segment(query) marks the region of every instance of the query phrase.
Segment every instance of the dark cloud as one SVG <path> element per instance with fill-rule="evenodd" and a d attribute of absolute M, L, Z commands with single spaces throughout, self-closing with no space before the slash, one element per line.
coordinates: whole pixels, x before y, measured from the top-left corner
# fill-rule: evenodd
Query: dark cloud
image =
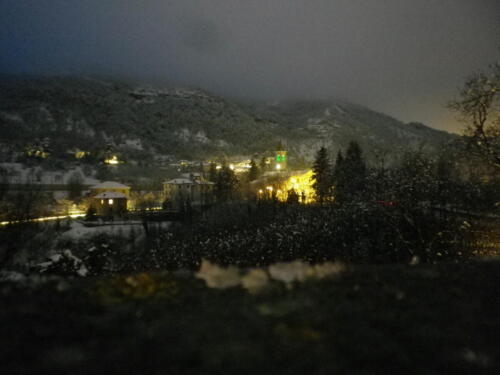
<path fill-rule="evenodd" d="M 1 0 L 0 5 L 0 70 L 7 73 L 102 74 L 121 76 L 143 80 L 201 86 L 224 95 L 250 98 L 317 97 L 342 97 L 393 115 L 405 121 L 421 121 L 436 127 L 452 130 L 459 129 L 445 106 L 468 74 L 500 58 L 500 2 L 496 0 L 385 0 L 381 1 L 361 0 L 234 0 L 230 1 L 158 0 Z"/>
<path fill-rule="evenodd" d="M 223 37 L 220 32 L 215 23 L 208 19 L 200 19 L 188 25 L 184 31 L 182 41 L 189 47 L 201 53 L 212 53 L 218 51 L 223 42 Z"/>

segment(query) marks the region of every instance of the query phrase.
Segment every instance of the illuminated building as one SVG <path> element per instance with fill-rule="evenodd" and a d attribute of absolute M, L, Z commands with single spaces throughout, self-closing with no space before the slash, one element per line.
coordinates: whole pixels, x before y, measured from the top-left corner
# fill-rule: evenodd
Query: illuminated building
<path fill-rule="evenodd" d="M 287 160 L 288 162 L 287 152 L 288 151 L 284 150 L 284 147 L 280 141 L 277 148 L 275 152 L 274 165 L 274 169 L 277 171 L 285 171 L 287 168 Z"/>
<path fill-rule="evenodd" d="M 197 206 L 213 203 L 214 196 L 213 193 L 214 183 L 204 179 L 200 173 L 186 173 L 181 175 L 181 177 L 164 182 L 163 186 L 166 199 L 170 207 L 175 210 L 180 210 L 186 207 L 186 205 Z"/>
<path fill-rule="evenodd" d="M 90 188 L 91 204 L 96 211 L 97 215 L 101 216 L 118 215 L 125 213 L 127 211 L 127 207 L 130 195 L 130 187 L 113 181 L 108 181 L 95 185 Z"/>
<path fill-rule="evenodd" d="M 258 180 L 252 181 L 251 184 L 258 199 L 268 199 L 272 198 L 284 202 L 291 198 L 291 195 L 295 195 L 298 202 L 306 204 L 315 202 L 315 191 L 312 186 L 313 184 L 313 170 L 304 170 L 302 171 L 289 171 L 282 173 L 267 174 Z"/>

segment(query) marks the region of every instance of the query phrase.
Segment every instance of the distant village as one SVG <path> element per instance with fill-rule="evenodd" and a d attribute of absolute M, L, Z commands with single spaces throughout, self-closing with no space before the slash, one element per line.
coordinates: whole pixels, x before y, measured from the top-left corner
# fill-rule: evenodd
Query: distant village
<path fill-rule="evenodd" d="M 292 200 L 303 203 L 312 202 L 314 195 L 311 185 L 312 171 L 289 169 L 287 149 L 280 142 L 272 153 L 255 160 L 251 159 L 238 159 L 223 161 L 192 161 L 186 160 L 170 161 L 167 165 L 177 172 L 177 176 L 164 180 L 160 189 L 134 188 L 127 181 L 117 180 L 109 180 L 101 181 L 85 172 L 80 165 L 68 171 L 47 171 L 38 166 L 27 168 L 21 163 L 0 163 L 0 185 L 4 194 L 12 195 L 33 189 L 37 190 L 38 196 L 42 195 L 52 208 L 43 210 L 43 214 L 25 213 L 14 217 L 25 219 L 41 217 L 85 217 L 89 220 L 103 218 L 109 219 L 124 218 L 132 212 L 157 211 L 176 213 L 202 209 L 210 206 L 216 202 L 237 199 L 272 200 L 283 201 Z M 117 154 L 108 153 L 102 164 L 111 170 L 125 163 Z M 44 159 L 51 155 L 42 147 L 33 147 L 27 150 L 29 156 Z M 86 156 L 86 152 L 81 150 L 73 150 L 75 158 L 79 159 Z M 9 222 L 5 216 L 0 222 Z"/>

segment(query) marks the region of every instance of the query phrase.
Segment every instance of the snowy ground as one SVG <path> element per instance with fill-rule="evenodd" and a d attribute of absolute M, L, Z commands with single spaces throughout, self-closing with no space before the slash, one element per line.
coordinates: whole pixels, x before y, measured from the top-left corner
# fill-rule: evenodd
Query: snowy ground
<path fill-rule="evenodd" d="M 62 237 L 69 238 L 76 240 L 91 237 L 100 234 L 116 235 L 125 236 L 129 235 L 132 230 L 134 230 L 136 234 L 141 235 L 144 233 L 144 228 L 142 222 L 138 221 L 129 221 L 117 222 L 95 226 L 86 226 L 82 221 L 72 221 L 70 229 L 62 234 Z M 170 222 L 157 222 L 153 223 L 148 223 L 166 230 L 170 225 Z"/>

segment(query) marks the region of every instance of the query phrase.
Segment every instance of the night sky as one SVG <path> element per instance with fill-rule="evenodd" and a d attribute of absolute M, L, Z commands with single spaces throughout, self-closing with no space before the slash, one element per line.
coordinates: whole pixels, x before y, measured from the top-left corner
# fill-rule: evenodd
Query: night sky
<path fill-rule="evenodd" d="M 455 94 L 467 75 L 500 59 L 500 0 L 247 0 L 177 0 L 0 0 L 0 72 L 10 74 L 96 75 L 132 79 L 144 82 L 178 84 L 201 87 L 229 97 L 266 99 L 339 97 L 382 111 L 404 121 L 420 121 L 437 128 L 459 132 L 459 126 L 445 105 Z"/>

